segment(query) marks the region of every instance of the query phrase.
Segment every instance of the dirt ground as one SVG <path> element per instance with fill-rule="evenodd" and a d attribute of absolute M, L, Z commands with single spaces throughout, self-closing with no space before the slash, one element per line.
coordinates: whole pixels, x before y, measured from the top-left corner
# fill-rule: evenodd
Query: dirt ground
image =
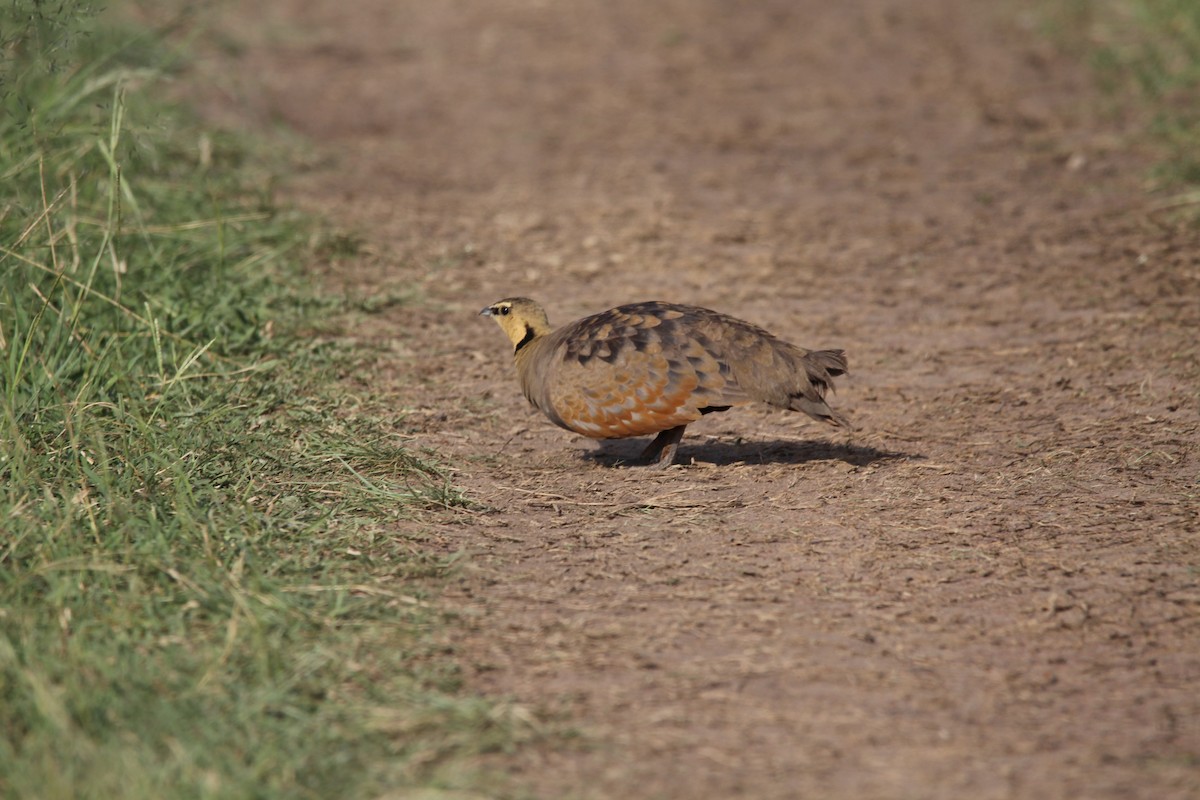
<path fill-rule="evenodd" d="M 452 642 L 474 692 L 508 697 L 582 733 L 578 741 L 537 743 L 487 762 L 537 798 L 1200 798 L 1200 238 L 1153 210 L 1163 198 L 1147 193 L 1143 121 L 1108 114 L 1084 67 L 1064 57 L 1012 5 L 975 0 L 758 1 L 277 0 L 221 14 L 227 47 L 190 76 L 214 120 L 228 125 L 289 128 L 310 139 L 314 156 L 283 187 L 284 198 L 366 236 L 368 254 L 321 273 L 333 290 L 422 301 L 387 305 L 350 334 L 386 348 L 374 368 L 349 380 L 396 409 L 397 431 L 458 465 L 455 480 L 482 508 L 428 516 L 404 531 L 471 560 L 442 602 L 459 615 Z M 755 322 L 802 346 L 845 348 L 853 370 L 834 400 L 859 428 L 848 436 L 765 406 L 710 416 L 688 429 L 677 466 L 659 474 L 622 466 L 644 442 L 597 444 L 554 427 L 524 402 L 514 378 L 508 341 L 477 309 L 509 295 L 534 295 L 559 323 L 624 302 L 657 298 L 709 306 Z"/>

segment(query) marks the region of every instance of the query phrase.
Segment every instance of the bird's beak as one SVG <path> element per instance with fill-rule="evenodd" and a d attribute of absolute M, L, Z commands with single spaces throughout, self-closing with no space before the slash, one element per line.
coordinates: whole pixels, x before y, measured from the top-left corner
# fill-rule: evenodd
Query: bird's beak
<path fill-rule="evenodd" d="M 479 315 L 484 316 L 492 316 L 493 312 L 491 307 L 484 307 L 479 313 Z"/>

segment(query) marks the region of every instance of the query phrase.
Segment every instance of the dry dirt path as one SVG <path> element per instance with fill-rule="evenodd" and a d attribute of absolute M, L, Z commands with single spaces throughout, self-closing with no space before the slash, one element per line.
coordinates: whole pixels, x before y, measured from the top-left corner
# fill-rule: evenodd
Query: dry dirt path
<path fill-rule="evenodd" d="M 1146 162 L 1114 119 L 1101 117 L 1085 71 L 1061 57 L 1003 4 L 957 0 L 585 2 L 581 0 L 281 0 L 224 16 L 233 47 L 197 72 L 215 118 L 241 125 L 284 123 L 310 138 L 319 157 L 287 183 L 287 197 L 365 235 L 371 252 L 324 274 L 331 286 L 381 296 L 418 292 L 424 302 L 389 306 L 351 332 L 388 350 L 356 383 L 397 409 L 397 429 L 460 467 L 455 480 L 487 510 L 435 516 L 417 526 L 432 546 L 471 553 L 471 564 L 444 600 L 462 615 L 454 640 L 474 691 L 505 696 L 572 721 L 585 735 L 577 747 L 533 746 L 493 762 L 542 798 L 1180 798 L 1200 796 L 1200 543 L 1198 539 L 1200 240 L 1151 223 L 1142 182 Z M 710 417 L 690 429 L 677 467 L 657 475 L 613 465 L 639 445 L 597 446 L 552 427 L 520 398 L 503 336 L 475 310 L 512 294 L 537 296 L 558 323 L 626 301 L 657 298 L 708 305 L 756 322 L 804 346 L 846 348 L 854 372 L 835 398 L 861 429 L 848 439 L 793 415 L 753 408 Z"/>

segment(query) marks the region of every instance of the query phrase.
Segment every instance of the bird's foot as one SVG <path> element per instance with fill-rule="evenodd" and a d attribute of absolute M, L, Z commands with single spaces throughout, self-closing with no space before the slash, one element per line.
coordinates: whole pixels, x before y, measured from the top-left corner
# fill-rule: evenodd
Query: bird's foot
<path fill-rule="evenodd" d="M 679 442 L 683 435 L 686 425 L 682 425 L 667 430 L 661 431 L 642 453 L 642 457 L 646 459 L 654 459 L 645 466 L 651 469 L 665 469 L 673 464 L 677 451 Z"/>

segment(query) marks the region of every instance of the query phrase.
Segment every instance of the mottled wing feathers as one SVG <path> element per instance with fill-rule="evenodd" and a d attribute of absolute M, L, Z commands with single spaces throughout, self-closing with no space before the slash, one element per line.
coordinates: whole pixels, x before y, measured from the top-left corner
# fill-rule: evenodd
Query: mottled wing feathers
<path fill-rule="evenodd" d="M 536 364 L 530 365 L 545 390 L 543 398 L 553 409 L 556 422 L 574 431 L 597 438 L 616 438 L 654 433 L 694 421 L 707 411 L 750 401 L 734 380 L 729 365 L 716 357 L 702 336 L 689 329 L 689 308 L 660 303 L 642 303 L 613 309 L 561 328 L 537 343 Z"/>

